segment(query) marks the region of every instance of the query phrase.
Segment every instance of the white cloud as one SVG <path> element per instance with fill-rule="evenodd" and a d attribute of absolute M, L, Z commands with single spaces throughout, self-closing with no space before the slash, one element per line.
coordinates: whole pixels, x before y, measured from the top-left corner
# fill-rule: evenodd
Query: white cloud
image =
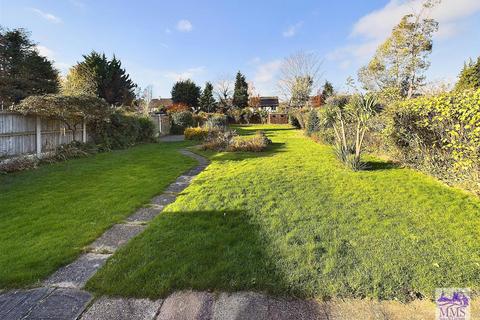
<path fill-rule="evenodd" d="M 291 25 L 284 31 L 283 31 L 282 35 L 287 38 L 295 36 L 301 27 L 302 27 L 303 23 L 304 22 L 299 22 L 293 25 Z"/>
<path fill-rule="evenodd" d="M 54 62 L 54 66 L 64 74 L 66 74 L 71 65 L 71 64 L 63 62 L 57 62 L 56 59 L 56 53 L 51 49 L 45 46 L 41 45 L 36 45 L 36 48 L 39 54 Z"/>
<path fill-rule="evenodd" d="M 345 46 L 338 48 L 326 55 L 328 60 L 343 60 L 342 64 L 349 59 L 353 58 L 357 62 L 363 62 L 373 55 L 376 49 L 388 36 L 391 32 L 392 28 L 399 22 L 404 15 L 421 11 L 423 0 L 391 0 L 382 8 L 374 11 L 360 18 L 354 25 L 350 35 L 351 43 Z M 446 39 L 456 36 L 462 29 L 459 25 L 461 20 L 480 11 L 480 0 L 443 0 L 440 4 L 426 14 L 431 17 L 436 19 L 439 23 L 439 30 L 435 35 L 435 39 Z"/>
<path fill-rule="evenodd" d="M 55 59 L 54 58 L 54 54 L 53 50 L 50 49 L 46 47 L 41 45 L 37 45 L 36 48 L 40 55 L 46 57 L 51 60 Z"/>
<path fill-rule="evenodd" d="M 31 8 L 31 10 L 41 17 L 49 21 L 50 22 L 55 23 L 57 24 L 62 22 L 62 20 L 58 17 L 50 13 L 48 13 L 36 8 Z"/>
<path fill-rule="evenodd" d="M 254 57 L 246 63 L 249 65 L 255 65 L 261 62 L 261 58 L 257 56 L 255 57 Z"/>
<path fill-rule="evenodd" d="M 190 21 L 185 19 L 184 19 L 177 21 L 177 30 L 181 31 L 182 32 L 190 32 L 193 28 L 193 27 Z"/>
<path fill-rule="evenodd" d="M 174 81 L 184 80 L 189 79 L 191 79 L 205 72 L 206 68 L 203 66 L 198 66 L 200 67 L 195 67 L 191 68 L 181 71 L 168 71 L 164 73 L 164 76 Z"/>
<path fill-rule="evenodd" d="M 171 29 L 170 28 L 166 28 L 165 31 L 166 34 L 170 34 L 171 33 Z"/>
<path fill-rule="evenodd" d="M 274 60 L 269 62 L 259 65 L 256 70 L 255 74 L 254 79 L 256 83 L 264 83 L 269 82 L 273 80 L 283 61 L 279 60 Z"/>

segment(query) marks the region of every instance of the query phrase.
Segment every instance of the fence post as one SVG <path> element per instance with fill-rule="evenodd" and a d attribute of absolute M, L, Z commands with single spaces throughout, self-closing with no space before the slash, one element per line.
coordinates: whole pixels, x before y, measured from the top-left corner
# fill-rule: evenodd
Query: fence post
<path fill-rule="evenodd" d="M 36 118 L 36 153 L 37 157 L 40 157 L 41 153 L 42 144 L 41 135 L 41 119 L 38 115 Z"/>
<path fill-rule="evenodd" d="M 84 118 L 83 122 L 82 139 L 83 143 L 86 143 L 87 141 L 86 123 L 86 121 Z"/>

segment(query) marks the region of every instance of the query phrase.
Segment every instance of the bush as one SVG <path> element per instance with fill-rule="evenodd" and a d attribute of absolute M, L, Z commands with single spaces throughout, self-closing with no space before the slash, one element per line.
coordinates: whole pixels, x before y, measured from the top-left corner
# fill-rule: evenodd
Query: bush
<path fill-rule="evenodd" d="M 32 156 L 20 156 L 22 157 L 17 157 L 12 159 L 8 159 L 0 162 L 0 173 L 10 173 L 18 171 L 28 170 L 36 168 L 39 162 L 37 158 Z"/>
<path fill-rule="evenodd" d="M 49 163 L 63 161 L 70 159 L 86 157 L 92 154 L 97 153 L 97 149 L 95 145 L 87 143 L 83 143 L 78 141 L 72 141 L 71 143 L 59 145 L 52 154 L 41 159 L 41 162 Z"/>
<path fill-rule="evenodd" d="M 265 134 L 265 133 L 261 131 L 257 131 L 253 137 L 244 137 L 238 136 L 233 138 L 230 145 L 227 147 L 227 151 L 231 151 L 236 152 L 240 151 L 243 152 L 259 152 L 265 150 L 269 144 L 273 143 Z"/>
<path fill-rule="evenodd" d="M 214 129 L 225 130 L 225 129 L 227 125 L 227 118 L 225 115 L 221 114 L 213 114 L 209 116 L 208 117 L 204 125 L 208 128 Z"/>
<path fill-rule="evenodd" d="M 185 129 L 184 133 L 185 139 L 190 140 L 194 140 L 201 141 L 206 140 L 210 132 L 212 132 L 212 129 L 205 128 L 199 127 L 195 127 L 193 128 L 189 128 Z"/>
<path fill-rule="evenodd" d="M 320 127 L 320 121 L 318 115 L 317 110 L 313 109 L 309 112 L 308 122 L 307 120 L 306 134 L 309 136 L 310 136 L 314 133 L 319 131 Z"/>
<path fill-rule="evenodd" d="M 172 114 L 172 133 L 177 134 L 183 134 L 185 129 L 194 125 L 194 122 L 192 113 L 188 111 L 183 111 L 181 112 L 177 112 Z"/>
<path fill-rule="evenodd" d="M 139 143 L 150 142 L 154 140 L 154 125 L 148 118 L 124 114 L 119 112 L 116 112 L 110 116 L 109 121 L 95 121 L 90 124 L 90 134 L 95 144 L 98 145 L 101 150 L 122 149 L 132 146 Z"/>
<path fill-rule="evenodd" d="M 233 139 L 237 136 L 236 132 L 232 130 L 226 131 L 213 131 L 209 132 L 207 138 L 201 147 L 204 150 L 209 150 L 222 151 L 226 150 L 231 144 Z"/>
<path fill-rule="evenodd" d="M 218 131 L 216 132 L 211 132 L 202 146 L 202 150 L 228 151 L 235 152 L 241 151 L 242 152 L 259 152 L 264 150 L 272 142 L 265 134 L 265 133 L 261 131 L 257 131 L 253 137 L 248 137 L 238 136 L 235 131 Z"/>
<path fill-rule="evenodd" d="M 390 119 L 386 132 L 396 150 L 396 156 L 402 161 L 414 167 L 428 172 L 455 184 L 468 185 L 467 187 L 480 193 L 480 90 L 439 94 L 432 97 L 422 97 L 405 101 L 401 103 L 394 105 L 389 109 Z"/>

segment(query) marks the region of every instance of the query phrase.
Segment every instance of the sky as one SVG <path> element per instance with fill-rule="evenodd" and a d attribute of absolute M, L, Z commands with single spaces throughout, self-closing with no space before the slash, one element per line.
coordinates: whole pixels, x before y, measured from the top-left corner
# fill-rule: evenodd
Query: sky
<path fill-rule="evenodd" d="M 55 65 L 63 74 L 86 54 L 93 50 L 118 57 L 132 78 L 141 88 L 152 84 L 154 97 L 169 97 L 172 85 L 178 80 L 190 78 L 203 87 L 206 81 L 216 82 L 220 79 L 233 78 L 238 70 L 245 74 L 259 95 L 277 95 L 278 72 L 283 58 L 301 51 L 314 53 L 322 62 L 323 79 L 332 82 L 337 90 L 343 90 L 348 76 L 356 77 L 358 69 L 369 61 L 378 45 L 384 40 L 403 15 L 419 9 L 420 0 L 368 0 L 238 1 L 211 1 L 97 0 L 0 0 L 0 25 L 6 29 L 24 28 L 29 31 L 40 53 L 55 61 Z M 465 61 L 480 55 L 480 0 L 444 0 L 430 14 L 440 22 L 440 30 L 435 36 L 430 68 L 427 74 L 429 83 L 454 82 Z"/>

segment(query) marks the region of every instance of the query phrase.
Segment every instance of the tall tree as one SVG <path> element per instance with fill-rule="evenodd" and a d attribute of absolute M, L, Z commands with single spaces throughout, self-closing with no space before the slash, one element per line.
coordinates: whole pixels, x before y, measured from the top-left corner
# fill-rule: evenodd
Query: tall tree
<path fill-rule="evenodd" d="M 67 77 L 64 88 L 71 88 L 69 94 L 83 94 L 85 90 L 90 92 L 94 91 L 98 97 L 105 99 L 108 103 L 116 106 L 123 105 L 130 105 L 135 98 L 135 94 L 134 90 L 136 86 L 121 65 L 121 61 L 114 56 L 110 61 L 104 54 L 93 51 L 89 54 L 83 56 L 84 60 L 73 67 Z M 94 88 L 92 88 L 91 81 L 95 82 Z"/>
<path fill-rule="evenodd" d="M 302 107 L 308 102 L 310 94 L 318 88 L 318 84 L 321 77 L 321 68 L 322 62 L 318 57 L 318 56 L 312 53 L 299 52 L 285 58 L 282 63 L 280 69 L 280 78 L 278 82 L 278 89 L 290 106 L 297 107 Z"/>
<path fill-rule="evenodd" d="M 209 113 L 214 111 L 216 103 L 214 98 L 213 95 L 213 86 L 210 82 L 206 82 L 205 87 L 201 94 L 199 102 L 199 106 L 201 111 L 204 111 Z"/>
<path fill-rule="evenodd" d="M 325 81 L 325 82 L 322 89 L 321 96 L 324 102 L 325 100 L 331 96 L 333 96 L 335 92 L 333 85 L 328 81 Z"/>
<path fill-rule="evenodd" d="M 294 107 L 299 108 L 306 106 L 309 102 L 312 91 L 313 83 L 313 79 L 308 76 L 302 77 L 298 76 L 295 80 L 291 89 L 290 106 Z"/>
<path fill-rule="evenodd" d="M 480 88 L 480 56 L 475 63 L 472 59 L 467 63 L 465 63 L 463 68 L 459 75 L 459 79 L 455 86 L 455 90 L 460 91 L 462 90 L 473 89 L 475 90 Z"/>
<path fill-rule="evenodd" d="M 430 64 L 428 57 L 432 51 L 432 41 L 433 35 L 438 29 L 438 22 L 430 18 L 426 18 L 426 11 L 435 5 L 435 1 L 430 0 L 425 2 L 421 11 L 416 14 L 408 14 L 403 17 L 398 25 L 394 27 L 390 36 L 377 50 L 373 58 L 367 66 L 362 67 L 359 71 L 359 79 L 362 83 L 365 89 L 373 91 L 381 91 L 394 88 L 403 96 L 410 99 L 421 87 L 425 85 L 425 71 L 429 68 Z"/>
<path fill-rule="evenodd" d="M 200 96 L 201 88 L 195 84 L 192 80 L 189 79 L 185 80 L 181 80 L 175 83 L 172 89 L 171 94 L 173 103 L 178 104 L 185 104 L 192 108 L 197 110 Z"/>
<path fill-rule="evenodd" d="M 95 75 L 92 70 L 81 65 L 77 64 L 70 69 L 62 84 L 61 90 L 62 94 L 67 95 L 87 95 L 98 96 L 98 90 Z"/>
<path fill-rule="evenodd" d="M 28 96 L 32 95 L 54 93 L 58 92 L 59 86 L 59 82 L 58 71 L 53 67 L 53 63 L 39 54 L 34 44 L 29 38 L 30 34 L 23 29 L 7 30 L 0 29 L 0 104 L 8 105 L 16 103 Z"/>
<path fill-rule="evenodd" d="M 239 108 L 244 108 L 248 106 L 249 99 L 248 90 L 248 84 L 247 84 L 245 76 L 239 71 L 238 71 L 235 82 L 233 98 L 233 105 Z"/>

